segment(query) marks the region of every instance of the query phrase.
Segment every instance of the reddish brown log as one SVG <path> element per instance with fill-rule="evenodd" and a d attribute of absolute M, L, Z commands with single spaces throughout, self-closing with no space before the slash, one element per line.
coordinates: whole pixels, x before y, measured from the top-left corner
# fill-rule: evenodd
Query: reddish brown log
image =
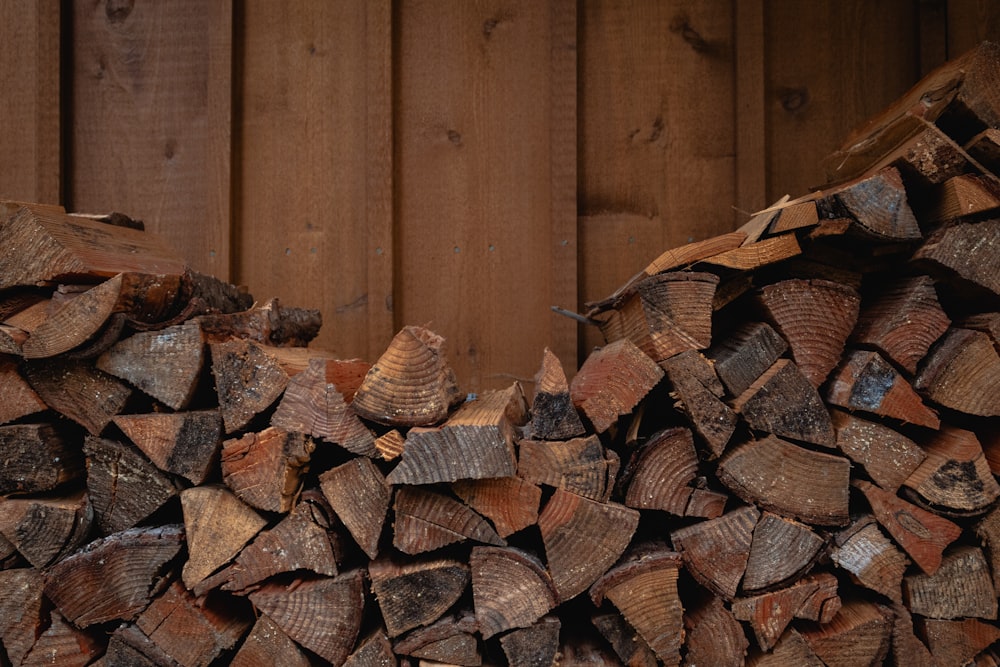
<path fill-rule="evenodd" d="M 741 394 L 731 403 L 751 428 L 783 437 L 832 448 L 835 444 L 835 435 L 828 410 L 817 392 L 793 361 L 785 359 L 779 359 Z"/>
<path fill-rule="evenodd" d="M 443 338 L 425 328 L 409 326 L 397 333 L 384 353 L 369 371 L 354 397 L 353 407 L 360 416 L 378 422 L 396 426 L 428 426 L 444 420 L 452 406 L 463 400 L 454 373 L 446 359 Z"/>
<path fill-rule="evenodd" d="M 951 620 L 925 619 L 920 622 L 921 629 L 931 653 L 938 665 L 965 665 L 981 651 L 1000 639 L 1000 630 L 993 624 L 987 624 L 977 619 Z"/>
<path fill-rule="evenodd" d="M 853 522 L 851 526 L 835 535 L 835 545 L 830 558 L 840 567 L 849 572 L 861 585 L 884 595 L 894 602 L 901 603 L 901 586 L 909 561 L 881 531 L 873 516 L 863 516 Z"/>
<path fill-rule="evenodd" d="M 482 663 L 478 642 L 474 634 L 477 629 L 475 618 L 469 612 L 461 615 L 444 617 L 430 626 L 416 629 L 395 643 L 394 650 L 398 653 L 422 659 L 421 664 L 433 665 L 437 663 L 476 667 Z"/>
<path fill-rule="evenodd" d="M 0 404 L 0 425 L 47 410 L 47 406 L 21 375 L 16 364 L 13 359 L 7 358 L 0 354 L 0 386 L 4 386 L 4 399 Z"/>
<path fill-rule="evenodd" d="M 537 558 L 519 549 L 477 546 L 472 549 L 469 561 L 471 575 L 475 614 L 481 636 L 486 639 L 506 630 L 529 627 L 551 610 L 558 604 L 557 592 L 549 575 L 544 566 Z"/>
<path fill-rule="evenodd" d="M 353 453 L 365 456 L 376 456 L 374 435 L 364 425 L 347 403 L 336 385 L 327 380 L 327 360 L 317 358 L 310 360 L 308 368 L 290 380 L 271 420 L 271 424 L 284 430 L 298 432 L 337 444 Z"/>
<path fill-rule="evenodd" d="M 786 234 L 763 239 L 755 242 L 705 259 L 701 263 L 714 266 L 743 271 L 751 271 L 795 257 L 802 253 L 796 235 Z"/>
<path fill-rule="evenodd" d="M 935 188 L 932 197 L 932 204 L 926 216 L 929 222 L 935 223 L 979 216 L 993 212 L 1000 208 L 1000 185 L 994 176 L 967 173 L 951 177 Z"/>
<path fill-rule="evenodd" d="M 940 420 L 932 410 L 926 407 L 908 381 L 877 353 L 855 350 L 847 353 L 828 386 L 825 395 L 826 400 L 834 405 L 853 411 L 858 410 L 934 429 L 940 427 Z"/>
<path fill-rule="evenodd" d="M 799 577 L 810 568 L 818 557 L 825 540 L 805 525 L 769 512 L 763 512 L 754 530 L 744 577 L 742 581 L 742 591 L 752 593 L 788 582 Z"/>
<path fill-rule="evenodd" d="M 736 618 L 750 623 L 758 645 L 764 650 L 770 650 L 780 644 L 781 638 L 787 634 L 786 629 L 794 618 L 806 619 L 826 623 L 830 622 L 841 608 L 837 579 L 828 572 L 817 575 L 803 577 L 788 587 L 774 591 L 734 600 L 732 606 L 733 613 Z"/>
<path fill-rule="evenodd" d="M 545 440 L 563 440 L 583 435 L 584 428 L 570 398 L 568 382 L 562 364 L 552 351 L 545 347 L 541 368 L 535 377 L 535 391 L 531 408 L 531 420 L 527 427 L 530 438 Z"/>
<path fill-rule="evenodd" d="M 894 616 L 891 644 L 894 667 L 939 667 L 925 643 L 915 635 L 912 617 L 906 607 L 901 603 L 892 605 Z"/>
<path fill-rule="evenodd" d="M 928 618 L 953 619 L 968 617 L 995 620 L 997 616 L 997 597 L 988 564 L 981 550 L 971 546 L 959 546 L 950 551 L 934 574 L 915 573 L 906 577 L 904 581 L 904 601 L 911 612 Z"/>
<path fill-rule="evenodd" d="M 298 579 L 286 586 L 278 583 L 269 583 L 250 595 L 250 599 L 261 612 L 268 617 L 291 639 L 333 664 L 341 665 L 353 649 L 359 633 L 365 600 L 362 571 L 356 570 L 332 578 Z"/>
<path fill-rule="evenodd" d="M 600 502 L 606 501 L 611 492 L 619 466 L 617 455 L 611 450 L 605 450 L 597 436 L 593 435 L 585 438 L 577 438 L 566 441 L 545 441 L 521 440 L 518 447 L 519 451 L 517 473 L 519 477 L 530 483 L 560 488 Z"/>
<path fill-rule="evenodd" d="M 55 564 L 46 573 L 45 594 L 68 620 L 80 628 L 115 620 L 131 621 L 144 609 L 163 583 L 164 567 L 180 552 L 184 538 L 183 526 L 167 525 L 150 528 L 134 528 L 92 541 L 80 550 Z"/>
<path fill-rule="evenodd" d="M 995 400 L 1000 393 L 1000 356 L 994 343 L 987 334 L 979 331 L 951 328 L 941 339 L 928 356 L 915 381 L 915 387 L 937 404 L 974 415 L 985 416 L 1000 416 L 1000 401 Z"/>
<path fill-rule="evenodd" d="M 25 376 L 31 386 L 47 406 L 84 427 L 93 435 L 99 435 L 115 415 L 121 412 L 132 392 L 130 388 L 116 378 L 100 371 L 87 362 L 58 359 L 50 359 L 45 361 L 26 364 L 24 368 Z"/>
<path fill-rule="evenodd" d="M 320 312 L 316 310 L 283 307 L 275 297 L 260 305 L 227 308 L 222 312 L 211 312 L 197 315 L 196 320 L 207 336 L 216 341 L 232 338 L 239 338 L 270 346 L 305 346 L 318 334 L 322 320 Z M 193 300 L 199 297 L 206 301 L 219 299 L 204 296 L 201 290 L 194 290 Z M 244 306 L 241 299 L 235 306 Z"/>
<path fill-rule="evenodd" d="M 844 603 L 839 612 L 828 624 L 812 626 L 799 630 L 806 642 L 827 667 L 856 667 L 860 665 L 881 665 L 888 652 L 891 637 L 892 615 L 888 608 L 863 600 L 851 600 Z"/>
<path fill-rule="evenodd" d="M 230 667 L 263 667 L 267 665 L 279 665 L 291 667 L 309 667 L 312 663 L 302 648 L 288 637 L 276 624 L 265 615 L 261 615 L 237 652 L 233 657 Z"/>
<path fill-rule="evenodd" d="M 0 639 L 8 657 L 14 665 L 20 665 L 34 643 L 43 623 L 42 592 L 44 581 L 42 574 L 34 568 L 22 568 L 0 572 Z"/>
<path fill-rule="evenodd" d="M 606 664 L 627 665 L 631 667 L 657 667 L 659 662 L 652 650 L 641 636 L 624 619 L 616 610 L 608 613 L 596 613 L 591 618 L 591 623 L 609 643 L 621 662 L 615 663 L 610 660 L 592 661 L 597 664 Z"/>
<path fill-rule="evenodd" d="M 570 385 L 570 392 L 573 403 L 588 419 L 597 433 L 604 433 L 623 415 L 629 414 L 664 375 L 663 370 L 651 359 L 630 341 L 626 339 L 611 343 L 589 355 Z"/>
<path fill-rule="evenodd" d="M 790 279 L 761 288 L 758 294 L 758 299 L 766 314 L 789 345 L 793 359 L 813 386 L 819 387 L 839 361 L 845 343 L 856 323 L 860 306 L 860 297 L 853 288 L 825 280 L 808 280 Z"/>
<path fill-rule="evenodd" d="M 943 550 L 960 536 L 961 528 L 947 519 L 922 509 L 868 482 L 861 480 L 854 480 L 853 485 L 861 491 L 868 501 L 877 520 L 925 573 L 932 574 L 936 572 L 941 563 Z"/>
<path fill-rule="evenodd" d="M 376 597 L 389 638 L 394 638 L 413 628 L 428 625 L 440 618 L 464 593 L 470 581 L 469 566 L 459 561 L 444 558 L 397 561 L 383 558 L 370 562 L 369 569 L 372 591 Z"/>
<path fill-rule="evenodd" d="M 394 505 L 395 525 L 393 544 L 398 550 L 411 555 L 433 550 L 449 544 L 467 539 L 498 546 L 505 546 L 506 542 L 500 538 L 486 520 L 464 505 L 446 496 L 418 487 L 400 487 L 396 492 Z"/>
<path fill-rule="evenodd" d="M 358 643 L 358 647 L 345 661 L 343 667 L 396 667 L 397 660 L 388 639 L 383 631 L 377 630 Z"/>
<path fill-rule="evenodd" d="M 741 625 L 719 597 L 708 596 L 684 612 L 684 626 L 686 633 L 685 645 L 687 651 L 684 665 L 715 665 L 719 667 L 741 667 L 744 663 L 749 643 Z"/>
<path fill-rule="evenodd" d="M 105 651 L 105 645 L 95 633 L 79 630 L 65 620 L 58 612 L 53 610 L 50 616 L 49 626 L 34 643 L 24 661 L 20 663 L 21 667 L 44 667 L 54 665 L 69 667 L 83 667 L 89 664 Z"/>
<path fill-rule="evenodd" d="M 224 440 L 220 459 L 223 481 L 243 501 L 256 509 L 273 512 L 286 513 L 293 507 L 302 487 L 301 476 L 308 472 L 310 457 L 315 448 L 315 443 L 301 432 L 286 432 L 276 427 L 269 427 L 258 433 L 248 433 L 239 439 Z"/>
<path fill-rule="evenodd" d="M 319 478 L 322 491 L 333 510 L 350 532 L 355 541 L 371 559 L 376 559 L 379 549 L 379 541 L 390 503 L 390 489 L 384 477 L 377 467 L 368 458 L 357 458 L 321 474 Z"/>
<path fill-rule="evenodd" d="M 990 470 L 981 446 L 973 432 L 945 425 L 922 445 L 927 457 L 905 482 L 906 486 L 917 492 L 923 500 L 937 507 L 962 513 L 980 513 L 988 509 L 1000 495 L 1000 488 Z"/>
<path fill-rule="evenodd" d="M 222 420 L 218 409 L 175 413 L 159 413 L 119 415 L 112 420 L 138 448 L 160 469 L 183 477 L 195 485 L 204 483 L 217 466 L 222 442 Z"/>
<path fill-rule="evenodd" d="M 556 664 L 559 646 L 559 635 L 561 624 L 558 618 L 550 616 L 542 619 L 537 623 L 529 627 L 512 631 L 501 637 L 500 642 L 510 667 L 550 667 Z"/>
<path fill-rule="evenodd" d="M 414 428 L 408 432 L 400 464 L 386 477 L 390 484 L 425 484 L 470 479 L 496 478 L 512 476 L 516 470 L 514 443 L 515 430 L 527 421 L 527 404 L 519 383 L 501 391 L 490 391 L 463 405 L 440 428 Z"/>
<path fill-rule="evenodd" d="M 851 230 L 863 237 L 878 241 L 908 241 L 921 239 L 922 235 L 916 219 L 908 203 L 904 184 L 898 169 L 894 167 L 887 167 L 870 176 L 844 186 L 829 194 L 828 200 L 838 212 L 855 220 L 856 224 Z"/>
<path fill-rule="evenodd" d="M 615 563 L 629 543 L 638 525 L 639 515 L 636 511 L 614 503 L 599 503 L 558 488 L 539 515 L 538 523 L 550 572 L 561 603 L 583 592 Z M 591 557 L 581 561 L 578 555 L 586 553 Z"/>
<path fill-rule="evenodd" d="M 246 426 L 258 414 L 275 402 L 285 389 L 289 379 L 287 374 L 280 366 L 275 358 L 267 354 L 261 345 L 238 339 L 210 344 L 212 367 L 220 409 L 226 433 L 231 433 Z"/>
<path fill-rule="evenodd" d="M 849 520 L 850 461 L 842 457 L 804 449 L 773 436 L 750 441 L 730 450 L 720 461 L 717 474 L 722 482 L 744 500 L 781 515 L 817 525 L 846 525 Z"/>
<path fill-rule="evenodd" d="M 67 433 L 50 424 L 18 424 L 0 427 L 0 457 L 4 463 L 0 470 L 0 496 L 15 493 L 36 493 L 50 491 L 81 476 L 84 471 L 83 460 L 78 444 L 74 443 Z"/>
<path fill-rule="evenodd" d="M 750 551 L 753 531 L 761 514 L 753 506 L 731 511 L 721 517 L 675 530 L 670 534 L 673 545 L 681 553 L 686 570 L 701 584 L 724 599 L 731 600 L 736 596 L 740 582 L 745 572 Z"/>
<path fill-rule="evenodd" d="M 464 480 L 453 483 L 452 490 L 470 507 L 490 520 L 493 524 L 499 536 L 505 538 L 512 534 L 536 523 L 542 494 L 541 488 L 518 477 L 497 478 L 499 479 Z"/>
<path fill-rule="evenodd" d="M 995 573 L 1000 572 L 1000 508 L 994 508 L 975 525 L 975 531 L 978 537 L 982 540 L 986 555 L 989 561 L 991 571 Z M 998 591 L 998 598 L 1000 598 L 1000 583 L 995 574 L 994 583 Z"/>
<path fill-rule="evenodd" d="M 86 542 L 94 520 L 94 512 L 87 495 L 82 489 L 63 497 L 47 497 L 7 498 L 0 500 L 0 531 L 34 567 L 42 568 L 64 558 Z"/>
<path fill-rule="evenodd" d="M 653 509 L 665 511 L 678 516 L 683 516 L 689 504 L 698 467 L 698 460 L 691 432 L 684 428 L 673 428 L 655 433 L 636 451 L 626 470 L 628 484 L 624 504 L 637 509 Z"/>
<path fill-rule="evenodd" d="M 697 433 L 707 444 L 708 452 L 714 457 L 720 456 L 736 428 L 737 418 L 731 409 L 719 399 L 724 395 L 723 387 L 711 364 L 696 351 L 688 350 L 661 362 L 669 381 L 677 394 L 681 407 Z"/>
<path fill-rule="evenodd" d="M 942 228 L 933 234 L 912 256 L 915 261 L 945 275 L 958 280 L 960 284 L 970 286 L 994 297 L 1000 295 L 1000 253 L 996 252 L 1000 244 L 1000 218 L 974 223 L 961 222 Z"/>
<path fill-rule="evenodd" d="M 755 651 L 751 652 L 746 663 L 748 667 L 826 667 L 823 662 L 819 659 L 804 639 L 793 627 L 785 632 L 770 653 Z"/>
<path fill-rule="evenodd" d="M 855 462 L 861 464 L 870 478 L 885 490 L 895 492 L 926 457 L 925 452 L 914 442 L 900 433 L 878 422 L 863 419 L 840 410 L 833 410 L 832 415 L 833 423 L 837 433 L 837 447 Z"/>
<path fill-rule="evenodd" d="M 739 396 L 769 368 L 773 365 L 789 346 L 768 324 L 760 322 L 749 322 L 741 325 L 723 337 L 709 350 L 708 355 L 714 362 L 714 370 L 726 388 L 730 396 Z"/>

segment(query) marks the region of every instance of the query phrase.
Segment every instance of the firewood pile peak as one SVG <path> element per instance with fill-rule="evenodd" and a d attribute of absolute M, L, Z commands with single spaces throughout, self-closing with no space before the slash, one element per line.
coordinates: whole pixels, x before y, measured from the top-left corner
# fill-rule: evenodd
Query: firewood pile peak
<path fill-rule="evenodd" d="M 734 232 L 669 250 L 584 315 L 607 339 L 569 376 L 558 357 L 543 349 L 535 381 L 469 397 L 448 363 L 446 340 L 425 328 L 407 325 L 372 364 L 307 347 L 321 325 L 320 312 L 254 300 L 245 290 L 193 271 L 164 243 L 126 215 L 78 215 L 42 203 L 0 203 L 0 665 L 515 665 L 923 666 L 998 665 L 1000 565 L 1000 127 L 1000 47 L 988 43 L 932 73 L 827 159 L 829 184 L 796 199 L 784 198 Z"/>

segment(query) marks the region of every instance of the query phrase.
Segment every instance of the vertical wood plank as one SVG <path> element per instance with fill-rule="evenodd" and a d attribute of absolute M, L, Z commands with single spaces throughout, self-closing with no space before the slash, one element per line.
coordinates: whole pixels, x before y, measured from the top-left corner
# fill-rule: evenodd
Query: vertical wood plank
<path fill-rule="evenodd" d="M 770 203 L 767 199 L 765 125 L 765 65 L 764 0 L 741 0 L 735 3 L 735 36 L 736 50 L 735 67 L 736 124 L 736 182 L 737 192 L 736 207 L 737 225 L 747 221 L 747 214 L 760 210 Z"/>
<path fill-rule="evenodd" d="M 237 203 L 237 275 L 259 299 L 275 296 L 288 305 L 320 309 L 325 322 L 314 345 L 347 357 L 375 358 L 391 338 L 392 205 L 391 156 L 391 34 L 389 1 L 341 0 L 326 2 L 251 0 L 241 5 L 242 33 L 239 53 Z"/>
<path fill-rule="evenodd" d="M 751 87 L 754 63 L 737 64 L 734 19 L 738 14 L 732 0 L 589 0 L 581 4 L 580 107 L 581 296 L 582 301 L 602 299 L 666 249 L 733 230 L 735 208 L 755 205 L 741 202 L 737 186 L 738 174 L 746 194 L 760 189 L 760 175 L 753 172 L 763 144 L 754 126 L 752 96 L 736 100 L 737 71 Z M 747 154 L 737 159 L 737 107 L 742 111 L 745 103 L 749 114 L 740 130 Z M 588 327 L 582 335 L 581 356 L 602 341 L 599 333 Z M 742 48 L 748 54 L 757 48 L 743 41 Z M 752 40 L 754 28 L 743 36 Z"/>
<path fill-rule="evenodd" d="M 11 0 L 0 4 L 0 44 L 4 45 L 3 56 L 0 60 L 0 88 L 3 92 L 3 102 L 0 108 L 0 198 L 57 204 L 61 202 L 60 79 L 60 0 Z"/>
<path fill-rule="evenodd" d="M 865 0 L 816 0 L 804 3 L 797 0 L 774 0 L 767 5 L 765 30 L 768 37 L 766 81 L 768 201 L 773 201 L 786 194 L 796 197 L 826 182 L 820 161 L 843 143 L 851 131 L 904 93 L 918 78 L 916 11 L 912 0 L 887 0 L 878 3 Z"/>
<path fill-rule="evenodd" d="M 116 210 L 144 220 L 148 228 L 164 236 L 194 268 L 226 279 L 229 275 L 231 72 L 231 4 L 190 0 L 122 2 L 72 2 L 73 93 L 67 203 L 74 210 L 92 212 Z"/>
<path fill-rule="evenodd" d="M 549 311 L 575 291 L 576 245 L 571 209 L 575 151 L 572 74 L 575 16 L 573 3 L 529 0 L 489 0 L 447 3 L 415 0 L 397 4 L 398 47 L 395 72 L 398 94 L 395 106 L 397 227 L 396 288 L 397 323 L 427 324 L 447 339 L 448 355 L 463 389 L 473 391 L 509 384 L 512 376 L 530 381 L 540 363 L 543 347 L 549 345 L 568 367 L 575 368 L 575 329 Z"/>
<path fill-rule="evenodd" d="M 985 40 L 1000 41 L 1000 4 L 992 0 L 947 0 L 947 54 L 949 59 L 957 57 L 970 50 Z"/>

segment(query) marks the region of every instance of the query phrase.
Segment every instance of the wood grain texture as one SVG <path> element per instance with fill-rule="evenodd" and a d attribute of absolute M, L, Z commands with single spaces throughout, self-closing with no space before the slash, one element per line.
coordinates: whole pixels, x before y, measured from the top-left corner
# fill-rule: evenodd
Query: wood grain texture
<path fill-rule="evenodd" d="M 4 92 L 5 101 L 0 110 L 0 154 L 4 157 L 0 171 L 0 198 L 55 204 L 61 203 L 61 125 L 60 102 L 63 92 L 60 85 L 60 25 L 61 3 L 57 0 L 16 0 L 0 4 L 0 43 L 7 45 L 0 67 L 0 87 Z"/>
<path fill-rule="evenodd" d="M 388 2 L 277 3 L 250 1 L 243 7 L 236 117 L 236 179 L 235 275 L 255 293 L 277 296 L 287 304 L 320 309 L 326 322 L 313 344 L 344 357 L 357 356 L 372 360 L 392 337 L 391 127 L 389 71 L 390 37 Z"/>
<path fill-rule="evenodd" d="M 805 3 L 795 0 L 768 2 L 764 32 L 774 40 L 768 42 L 766 65 L 767 176 L 769 201 L 790 193 L 793 197 L 825 182 L 819 161 L 837 147 L 850 130 L 900 96 L 916 81 L 918 74 L 917 14 L 914 3 L 905 0 L 871 3 L 860 0 L 821 0 Z"/>
<path fill-rule="evenodd" d="M 196 270 L 226 279 L 230 272 L 230 136 L 231 112 L 232 12 L 230 4 L 187 0 L 169 3 L 71 3 L 72 93 L 69 146 L 70 154 L 66 176 L 67 202 L 74 210 L 93 212 L 121 211 L 146 222 L 147 228 L 163 235 Z"/>
<path fill-rule="evenodd" d="M 460 385 L 472 391 L 508 384 L 510 375 L 527 379 L 534 374 L 537 355 L 547 344 L 565 363 L 575 358 L 575 325 L 548 312 L 551 305 L 576 305 L 575 116 L 575 67 L 575 11 L 570 0 L 503 2 L 494 0 L 480 3 L 402 3 L 394 17 L 398 37 L 394 76 L 399 95 L 394 105 L 396 226 L 395 291 L 396 318 L 399 323 L 430 323 L 447 339 Z M 514 281 L 527 289 L 509 289 Z"/>

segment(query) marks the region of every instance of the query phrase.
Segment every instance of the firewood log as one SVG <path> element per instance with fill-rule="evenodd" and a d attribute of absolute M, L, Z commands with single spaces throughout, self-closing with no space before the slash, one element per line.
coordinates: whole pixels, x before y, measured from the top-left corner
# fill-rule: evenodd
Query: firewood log
<path fill-rule="evenodd" d="M 372 591 L 375 595 L 389 638 L 394 638 L 414 628 L 428 625 L 439 619 L 465 593 L 470 581 L 470 567 L 466 564 L 449 558 L 438 558 L 411 560 L 404 562 L 384 557 L 370 562 L 369 571 Z"/>

